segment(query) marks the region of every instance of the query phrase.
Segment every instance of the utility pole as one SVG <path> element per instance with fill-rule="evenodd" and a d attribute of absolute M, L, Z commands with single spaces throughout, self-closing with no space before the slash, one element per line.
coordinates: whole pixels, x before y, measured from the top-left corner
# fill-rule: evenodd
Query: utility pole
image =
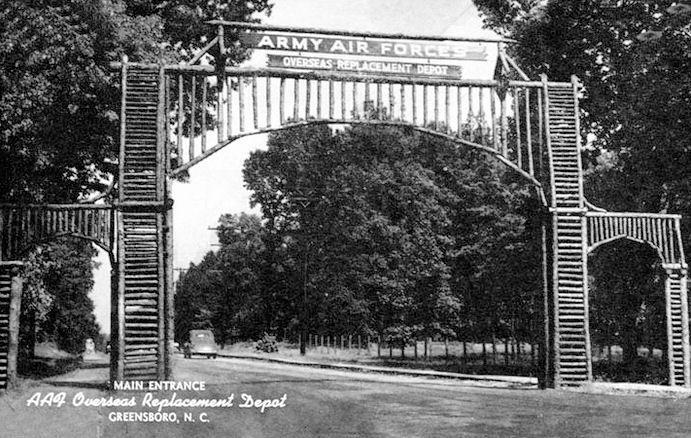
<path fill-rule="evenodd" d="M 308 311 L 307 307 L 308 301 L 308 273 L 309 251 L 312 243 L 307 240 L 307 234 L 303 224 L 301 221 L 301 235 L 300 239 L 303 247 L 303 297 L 300 326 L 301 324 L 300 343 L 300 353 L 302 356 L 306 355 L 306 347 L 308 332 Z M 297 195 L 292 198 L 301 206 L 303 211 L 312 204 L 312 188 L 305 191 L 298 189 L 296 191 Z"/>
<path fill-rule="evenodd" d="M 302 312 L 301 323 L 300 346 L 300 353 L 302 356 L 306 355 L 306 348 L 307 326 L 307 274 L 308 260 L 307 247 L 305 247 L 304 257 L 303 272 L 303 293 Z"/>

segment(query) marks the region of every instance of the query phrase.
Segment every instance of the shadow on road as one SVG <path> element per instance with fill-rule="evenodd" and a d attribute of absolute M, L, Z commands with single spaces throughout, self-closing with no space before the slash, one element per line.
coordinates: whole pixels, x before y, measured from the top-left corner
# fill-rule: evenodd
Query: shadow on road
<path fill-rule="evenodd" d="M 109 363 L 108 356 L 102 355 L 95 359 L 89 359 L 85 360 L 80 356 L 73 355 L 61 357 L 47 357 L 38 355 L 32 358 L 20 361 L 18 365 L 18 373 L 22 378 L 32 380 L 39 380 L 51 386 L 104 390 L 108 390 L 108 375 Z"/>
<path fill-rule="evenodd" d="M 109 385 L 107 381 L 98 380 L 92 381 L 55 380 L 46 380 L 43 382 L 51 386 L 62 387 L 66 387 L 87 389 L 108 390 Z"/>
<path fill-rule="evenodd" d="M 237 382 L 240 384 L 263 384 L 286 383 L 316 383 L 333 382 L 346 381 L 351 382 L 357 379 L 317 379 L 305 378 L 303 379 L 286 379 L 264 380 L 244 380 Z"/>
<path fill-rule="evenodd" d="M 109 369 L 109 363 L 95 362 L 82 362 L 78 367 L 78 368 L 83 369 L 97 369 L 104 368 Z"/>
<path fill-rule="evenodd" d="M 65 374 L 79 368 L 81 361 L 80 357 L 53 358 L 35 357 L 34 358 L 18 362 L 18 372 L 20 376 L 32 379 L 41 379 Z"/>

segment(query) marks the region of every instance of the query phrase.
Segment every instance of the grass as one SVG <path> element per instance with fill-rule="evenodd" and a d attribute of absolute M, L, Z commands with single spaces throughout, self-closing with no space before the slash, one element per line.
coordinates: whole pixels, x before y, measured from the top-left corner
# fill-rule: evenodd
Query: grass
<path fill-rule="evenodd" d="M 54 343 L 43 343 L 37 345 L 34 351 L 34 357 L 27 360 L 19 360 L 17 370 L 20 377 L 30 379 L 39 379 L 64 374 L 78 368 L 82 361 L 80 356 L 70 354 L 57 348 Z"/>
<path fill-rule="evenodd" d="M 401 358 L 401 348 L 392 349 L 390 357 L 388 348 L 382 348 L 379 352 L 376 344 L 371 344 L 368 351 L 363 343 L 359 350 L 356 343 L 352 349 L 337 347 L 315 346 L 309 347 L 304 357 L 300 355 L 298 343 L 278 342 L 279 351 L 275 353 L 265 353 L 257 351 L 253 342 L 240 342 L 225 346 L 223 352 L 231 354 L 270 357 L 321 362 L 355 363 L 367 365 L 414 369 L 424 369 L 447 372 L 453 372 L 466 374 L 535 376 L 536 370 L 533 366 L 529 347 L 526 346 L 518 361 L 510 355 L 507 365 L 502 346 L 497 345 L 495 356 L 490 345 L 486 346 L 487 356 L 483 359 L 481 344 L 466 344 L 466 354 L 463 356 L 463 345 L 459 342 L 449 342 L 448 357 L 444 344 L 439 342 L 432 343 L 426 358 L 424 356 L 424 345 L 421 341 L 418 346 L 418 354 L 416 359 L 414 346 L 405 347 L 405 356 Z"/>
<path fill-rule="evenodd" d="M 593 372 L 596 381 L 615 382 L 629 382 L 666 385 L 669 379 L 668 369 L 665 361 L 659 358 L 648 358 L 639 356 L 633 363 L 616 362 L 616 361 L 611 362 L 604 360 L 598 361 L 593 363 Z"/>
<path fill-rule="evenodd" d="M 323 341 L 312 339 L 313 343 L 307 351 L 306 356 L 300 356 L 298 343 L 278 342 L 278 353 L 265 353 L 255 350 L 255 342 L 241 342 L 226 346 L 223 351 L 231 354 L 281 358 L 286 359 L 333 363 L 348 363 L 399 368 L 431 370 L 466 374 L 493 375 L 536 376 L 537 350 L 533 359 L 530 344 L 523 344 L 521 348 L 522 354 L 516 359 L 509 347 L 508 362 L 504 353 L 504 343 L 498 343 L 493 349 L 492 344 L 485 344 L 486 357 L 483 356 L 481 343 L 466 343 L 464 353 L 463 342 L 433 342 L 429 344 L 427 358 L 424 357 L 424 342 L 418 342 L 418 354 L 415 358 L 415 346 L 406 346 L 403 358 L 400 347 L 390 350 L 384 344 L 379 352 L 376 343 L 371 344 L 369 350 L 365 346 L 365 342 L 361 341 L 361 348 L 357 349 L 357 340 L 353 339 L 353 348 L 347 348 L 348 340 L 344 338 L 342 350 L 340 339 Z M 668 378 L 668 370 L 661 351 L 656 349 L 652 353 L 646 349 L 640 349 L 638 358 L 632 363 L 622 363 L 622 349 L 613 345 L 611 359 L 608 349 L 593 349 L 593 372 L 595 381 L 612 382 L 630 382 L 666 385 Z"/>

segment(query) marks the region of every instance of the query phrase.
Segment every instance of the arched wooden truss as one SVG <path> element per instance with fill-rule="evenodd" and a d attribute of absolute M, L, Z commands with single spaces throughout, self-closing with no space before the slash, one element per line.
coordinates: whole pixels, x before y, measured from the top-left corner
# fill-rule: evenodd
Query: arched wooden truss
<path fill-rule="evenodd" d="M 684 267 L 685 263 L 681 237 L 680 224 L 681 216 L 668 214 L 624 213 L 620 213 L 601 211 L 590 211 L 586 212 L 588 235 L 588 251 L 591 252 L 601 245 L 613 241 L 624 238 L 647 244 L 656 250 L 665 268 L 672 269 Z"/>
<path fill-rule="evenodd" d="M 114 247 L 113 236 L 114 220 L 113 207 L 109 205 L 79 204 L 66 205 L 62 204 L 36 204 L 32 205 L 0 204 L 0 260 L 18 260 L 35 245 L 62 237 L 75 237 L 91 241 L 111 254 Z"/>
<path fill-rule="evenodd" d="M 325 72 L 299 72 L 270 68 L 255 69 L 239 68 L 225 68 L 220 85 L 216 70 L 210 66 L 168 66 L 163 70 L 166 77 L 166 94 L 173 109 L 165 125 L 174 147 L 171 167 L 173 175 L 184 171 L 242 137 L 316 123 L 409 126 L 466 146 L 486 151 L 538 184 L 535 173 L 547 171 L 543 134 L 544 114 L 536 106 L 541 103 L 545 84 L 538 81 L 450 81 L 370 75 L 366 77 Z M 196 136 L 190 138 L 186 136 L 194 119 Z M 549 83 L 554 87 L 571 88 L 571 84 Z M 212 108 L 207 112 L 201 112 L 199 108 Z"/>
<path fill-rule="evenodd" d="M 21 298 L 21 285 L 18 292 L 17 269 L 22 265 L 19 261 L 36 245 L 63 237 L 73 237 L 88 240 L 105 250 L 111 258 L 111 264 L 115 263 L 113 255 L 114 220 L 113 207 L 106 205 L 80 204 L 50 204 L 30 205 L 0 204 L 0 388 L 7 388 L 8 378 L 16 377 L 16 359 L 18 344 L 18 335 L 19 313 Z"/>
<path fill-rule="evenodd" d="M 687 292 L 687 268 L 682 245 L 679 215 L 634 213 L 616 213 L 600 211 L 590 211 L 586 213 L 588 236 L 587 243 L 589 252 L 604 244 L 620 239 L 627 239 L 647 244 L 657 251 L 667 275 L 665 283 L 665 293 L 668 346 L 669 379 L 672 385 L 688 385 L 691 372 L 689 361 L 689 330 Z"/>
<path fill-rule="evenodd" d="M 114 271 L 111 380 L 144 379 L 168 379 L 172 377 L 173 323 L 172 203 L 170 190 L 171 180 L 241 137 L 318 123 L 405 126 L 452 141 L 460 146 L 480 149 L 513 169 L 537 187 L 550 218 L 544 225 L 551 230 L 552 250 L 545 253 L 545 283 L 544 369 L 540 380 L 548 386 L 578 385 L 592 380 L 588 314 L 587 255 L 597 244 L 623 237 L 648 242 L 658 249 L 667 269 L 668 334 L 670 357 L 670 384 L 690 386 L 689 365 L 688 312 L 686 304 L 686 266 L 681 245 L 678 216 L 609 213 L 590 207 L 583 195 L 577 78 L 567 82 L 534 81 L 529 79 L 500 51 L 500 71 L 498 80 L 439 79 L 370 74 L 345 74 L 332 71 L 300 71 L 272 68 L 213 67 L 195 64 L 201 54 L 190 64 L 166 65 L 129 63 L 126 59 L 114 66 L 120 70 L 122 98 L 117 202 L 111 206 L 0 206 L 0 261 L 14 258 L 32 242 L 63 233 L 88 238 L 115 253 Z M 224 53 L 224 28 L 230 26 L 243 31 L 272 30 L 271 26 L 216 22 L 218 34 L 206 49 L 217 44 L 220 53 Z M 519 74 L 519 80 L 508 80 L 511 67 Z M 331 33 L 304 29 L 300 32 Z M 382 36 L 357 34 L 361 37 Z"/>

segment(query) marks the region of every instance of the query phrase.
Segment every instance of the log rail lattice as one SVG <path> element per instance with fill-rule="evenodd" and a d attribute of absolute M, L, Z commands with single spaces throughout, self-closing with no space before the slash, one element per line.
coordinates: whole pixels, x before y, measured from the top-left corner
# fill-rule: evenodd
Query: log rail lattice
<path fill-rule="evenodd" d="M 30 205 L 0 204 L 0 263 L 19 259 L 34 245 L 60 236 L 84 237 L 110 252 L 113 262 L 111 380 L 171 379 L 173 334 L 172 269 L 172 202 L 169 190 L 174 179 L 242 137 L 315 124 L 338 124 L 406 127 L 484 152 L 507 166 L 535 187 L 544 211 L 543 248 L 551 240 L 551 251 L 545 251 L 543 269 L 545 305 L 544 344 L 548 359 L 541 380 L 554 387 L 581 385 L 592 380 L 588 305 L 587 254 L 604 243 L 624 237 L 649 244 L 657 250 L 665 267 L 670 385 L 691 386 L 686 271 L 678 215 L 610 213 L 592 207 L 584 198 L 578 99 L 581 87 L 576 77 L 569 82 L 531 81 L 521 72 L 521 80 L 511 80 L 505 67 L 495 80 L 477 80 L 297 70 L 277 68 L 220 67 L 188 64 L 169 65 L 130 63 L 125 59 L 116 65 L 120 73 L 121 91 L 119 170 L 116 183 L 117 199 L 110 204 Z M 0 270 L 0 386 L 6 347 L 3 340 L 8 273 Z M 224 54 L 224 27 L 235 27 L 234 31 L 273 30 L 268 26 L 215 22 L 218 34 L 205 50 L 216 44 Z M 336 35 L 383 38 L 387 36 L 329 32 Z M 504 67 L 516 64 L 500 52 Z"/>
<path fill-rule="evenodd" d="M 587 243 L 589 253 L 604 244 L 620 239 L 626 239 L 650 245 L 658 254 L 666 273 L 665 286 L 666 320 L 668 343 L 667 347 L 669 368 L 669 381 L 672 386 L 681 385 L 688 386 L 691 375 L 689 356 L 689 333 L 687 291 L 687 267 L 684 257 L 681 235 L 681 216 L 669 214 L 629 213 L 618 213 L 598 211 L 588 211 L 586 217 L 588 222 Z"/>

